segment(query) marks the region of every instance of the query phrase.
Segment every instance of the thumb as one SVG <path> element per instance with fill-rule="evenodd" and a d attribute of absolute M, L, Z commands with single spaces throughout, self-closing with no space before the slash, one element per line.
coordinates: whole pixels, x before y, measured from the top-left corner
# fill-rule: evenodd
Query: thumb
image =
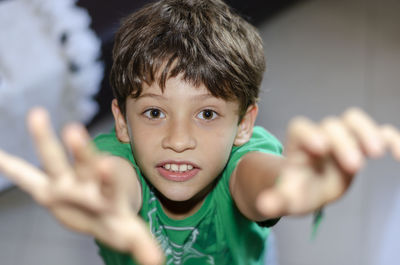
<path fill-rule="evenodd" d="M 164 264 L 164 255 L 160 245 L 157 242 L 148 229 L 148 228 L 144 222 L 138 218 L 135 218 L 131 224 L 131 230 L 126 232 L 131 233 L 130 251 L 135 259 L 142 265 L 160 265 Z"/>
<path fill-rule="evenodd" d="M 164 264 L 164 255 L 161 247 L 150 232 L 145 222 L 136 216 L 125 216 L 116 221 L 110 221 L 107 229 L 112 232 L 113 237 L 108 233 L 103 233 L 100 231 L 96 237 L 111 247 L 115 249 L 126 253 L 130 253 L 133 259 L 137 261 L 138 264 L 145 265 L 160 265 Z"/>

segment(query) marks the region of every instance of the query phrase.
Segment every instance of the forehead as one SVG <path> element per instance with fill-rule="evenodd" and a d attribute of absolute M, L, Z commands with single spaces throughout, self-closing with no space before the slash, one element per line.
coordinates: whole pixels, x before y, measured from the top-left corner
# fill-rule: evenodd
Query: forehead
<path fill-rule="evenodd" d="M 147 90 L 151 90 L 163 94 L 167 93 L 173 87 L 187 87 L 186 93 L 190 92 L 207 93 L 212 95 L 216 98 L 232 102 L 237 102 L 242 106 L 242 99 L 240 96 L 240 92 L 236 87 L 232 87 L 227 79 L 223 78 L 221 74 L 217 71 L 209 71 L 212 69 L 207 69 L 198 65 L 190 67 L 190 65 L 173 56 L 169 58 L 159 58 L 146 67 L 142 67 L 141 69 L 133 79 L 135 84 L 130 92 L 131 98 L 137 98 Z"/>
<path fill-rule="evenodd" d="M 194 84 L 193 82 L 187 81 L 184 79 L 182 74 L 174 77 L 168 78 L 162 86 L 159 81 L 160 80 L 156 80 L 150 84 L 144 83 L 142 89 L 142 93 L 140 94 L 152 92 L 153 93 L 166 95 L 170 94 L 174 92 L 178 92 L 184 94 L 194 94 L 194 95 L 198 94 L 200 95 L 205 94 L 212 95 L 208 88 L 202 83 L 198 84 Z"/>
<path fill-rule="evenodd" d="M 181 105 L 181 103 L 188 104 L 193 104 L 197 107 L 199 103 L 210 104 L 222 107 L 222 106 L 226 107 L 235 113 L 237 113 L 239 109 L 239 102 L 236 100 L 229 100 L 214 96 L 204 84 L 194 85 L 192 82 L 186 81 L 179 75 L 176 77 L 172 77 L 166 80 L 164 88 L 162 88 L 158 82 L 154 82 L 151 84 L 145 84 L 142 89 L 141 94 L 135 98 L 133 102 L 146 101 L 153 99 L 159 101 L 170 102 L 174 105 Z"/>

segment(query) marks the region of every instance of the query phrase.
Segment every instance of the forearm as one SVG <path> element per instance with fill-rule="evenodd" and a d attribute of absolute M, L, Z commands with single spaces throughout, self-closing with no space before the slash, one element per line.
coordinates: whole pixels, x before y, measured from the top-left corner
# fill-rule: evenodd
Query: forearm
<path fill-rule="evenodd" d="M 282 157 L 276 155 L 257 152 L 252 152 L 245 155 L 239 162 L 231 177 L 230 184 L 230 191 L 235 202 L 240 211 L 248 218 L 255 221 L 261 221 L 269 219 L 277 216 L 267 216 L 259 211 L 256 206 L 257 199 L 261 192 L 269 189 L 274 186 L 279 175 L 284 161 Z"/>

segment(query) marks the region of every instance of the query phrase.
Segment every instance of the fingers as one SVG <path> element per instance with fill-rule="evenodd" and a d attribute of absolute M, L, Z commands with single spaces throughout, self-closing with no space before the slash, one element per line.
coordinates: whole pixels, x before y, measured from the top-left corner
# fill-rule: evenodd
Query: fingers
<path fill-rule="evenodd" d="M 101 163 L 97 163 L 97 169 L 99 173 L 101 187 L 101 191 L 104 196 L 110 199 L 114 199 L 117 204 L 122 201 L 126 201 L 126 193 L 123 192 L 124 187 L 128 186 L 124 179 L 124 175 L 126 172 L 121 167 L 116 170 L 116 166 L 113 160 L 115 157 L 107 157 L 101 160 Z"/>
<path fill-rule="evenodd" d="M 74 158 L 77 162 L 81 162 L 86 163 L 94 160 L 97 154 L 96 150 L 91 141 L 90 135 L 84 127 L 77 123 L 75 124 L 71 124 L 67 125 L 63 131 L 63 139 L 68 148 L 70 149 L 74 156 Z"/>
<path fill-rule="evenodd" d="M 288 134 L 288 139 L 287 152 L 289 153 L 298 149 L 299 148 L 304 149 L 311 154 L 322 155 L 328 150 L 329 144 L 325 136 L 318 126 L 306 118 L 300 117 L 293 120 L 290 124 Z"/>
<path fill-rule="evenodd" d="M 98 239 L 118 250 L 125 252 L 130 252 L 134 258 L 139 264 L 148 265 L 159 265 L 163 264 L 164 256 L 160 247 L 156 241 L 152 236 L 146 224 L 136 216 L 127 215 L 125 216 L 121 216 L 117 219 L 104 220 L 105 228 L 102 224 L 96 227 L 97 231 L 95 234 Z"/>
<path fill-rule="evenodd" d="M 71 153 L 74 160 L 74 166 L 76 177 L 83 181 L 94 178 L 98 172 L 96 172 L 95 167 L 99 159 L 99 155 L 96 150 L 91 141 L 89 134 L 83 126 L 79 124 L 70 124 L 65 127 L 62 134 L 63 140 L 67 148 Z"/>
<path fill-rule="evenodd" d="M 287 159 L 281 172 L 279 180 L 275 186 L 263 192 L 257 201 L 257 207 L 261 213 L 272 218 L 289 214 L 305 214 L 319 208 L 325 204 L 339 198 L 347 189 L 351 183 L 355 174 L 363 166 L 365 157 L 376 157 L 382 155 L 386 148 L 390 149 L 395 157 L 400 161 L 400 132 L 392 125 L 378 126 L 369 116 L 359 109 L 350 109 L 340 117 L 330 117 L 317 124 L 303 118 L 298 118 L 292 121 L 289 130 L 287 149 Z"/>
<path fill-rule="evenodd" d="M 396 159 L 400 161 L 400 133 L 394 126 L 390 125 L 383 125 L 381 131 L 382 136 L 384 139 L 385 145 L 390 149 L 391 149 L 393 155 Z"/>
<path fill-rule="evenodd" d="M 36 108 L 31 110 L 28 116 L 28 122 L 29 128 L 32 134 L 44 169 L 48 176 L 43 176 L 47 181 L 51 182 L 51 186 L 41 192 L 47 196 L 46 202 L 41 202 L 50 208 L 60 204 L 71 204 L 91 212 L 98 212 L 103 210 L 107 206 L 106 201 L 99 188 L 99 181 L 96 181 L 95 177 L 98 173 L 95 167 L 94 162 L 97 158 L 94 147 L 89 144 L 90 138 L 86 130 L 81 125 L 71 125 L 67 127 L 64 139 L 67 146 L 70 149 L 75 160 L 75 169 L 70 166 L 68 158 L 64 148 L 51 127 L 47 111 L 41 108 Z M 81 181 L 84 180 L 90 179 L 92 181 Z"/>
<path fill-rule="evenodd" d="M 89 135 L 83 126 L 74 124 L 69 126 L 64 130 L 63 137 L 66 147 L 70 150 L 74 160 L 74 169 L 70 166 L 66 152 L 51 127 L 48 114 L 44 109 L 36 108 L 29 113 L 28 120 L 28 125 L 34 139 L 44 169 L 49 176 L 23 161 L 19 159 L 0 152 L 0 170 L 4 172 L 34 195 L 41 194 L 47 198 L 41 200 L 53 213 L 60 221 L 72 229 L 91 234 L 114 247 L 123 251 L 131 252 L 138 261 L 142 264 L 154 265 L 163 263 L 163 255 L 160 248 L 149 232 L 147 226 L 139 218 L 132 214 L 132 209 L 127 182 L 122 174 L 128 172 L 135 172 L 128 162 L 125 171 L 117 175 L 112 164 L 104 163 L 103 156 L 99 155 L 91 143 Z"/>
<path fill-rule="evenodd" d="M 42 172 L 32 165 L 25 161 L 17 157 L 8 154 L 0 150 L 0 172 L 3 173 L 20 187 L 27 192 L 34 196 L 39 202 L 43 202 L 45 200 L 44 196 L 47 194 L 43 191 L 48 187 L 48 181 L 46 176 Z"/>
<path fill-rule="evenodd" d="M 139 261 L 140 264 L 147 265 L 159 265 L 163 264 L 164 258 L 163 252 L 161 248 L 156 241 L 151 235 L 147 227 L 143 221 L 138 218 L 135 218 L 136 222 L 134 224 L 128 232 L 129 235 L 132 235 L 131 246 L 130 252 L 132 253 L 135 259 Z"/>
<path fill-rule="evenodd" d="M 85 211 L 95 214 L 101 213 L 111 208 L 111 203 L 108 199 L 104 197 L 99 189 L 99 185 L 94 182 L 87 182 L 83 183 L 74 181 L 72 178 L 64 178 L 52 184 L 52 188 L 48 191 L 50 195 L 51 201 L 47 205 L 48 207 L 53 208 L 57 207 L 60 205 L 72 205 Z"/>
<path fill-rule="evenodd" d="M 71 229 L 87 234 L 91 235 L 117 250 L 131 253 L 134 258 L 142 265 L 159 265 L 163 264 L 164 257 L 161 248 L 151 234 L 145 223 L 135 215 L 116 213 L 113 215 L 100 216 L 91 214 L 76 207 L 74 205 L 64 204 L 54 208 L 52 211 L 59 221 Z"/>
<path fill-rule="evenodd" d="M 129 215 L 125 216 L 100 217 L 81 210 L 73 205 L 64 204 L 52 209 L 52 212 L 62 224 L 71 229 L 83 233 L 88 234 L 93 236 L 114 248 L 124 252 L 130 252 L 139 263 L 145 265 L 159 265 L 163 264 L 163 255 L 161 249 L 151 235 L 146 225 L 138 217 Z M 100 223 L 98 219 L 102 219 Z"/>
<path fill-rule="evenodd" d="M 32 135 L 34 139 L 42 165 L 44 169 L 51 177 L 56 178 L 66 173 L 71 171 L 66 154 L 61 144 L 58 140 L 52 128 L 51 127 L 47 111 L 42 108 L 36 108 L 32 109 L 28 115 L 28 126 Z"/>
<path fill-rule="evenodd" d="M 367 114 L 362 111 L 358 109 L 351 109 L 346 111 L 343 117 L 344 122 L 349 129 L 354 134 L 363 150 L 367 156 L 373 157 L 377 157 L 382 156 L 386 148 L 387 149 L 391 150 L 393 155 L 396 159 L 400 160 L 400 133 L 398 129 L 391 125 L 378 126 Z"/>
<path fill-rule="evenodd" d="M 287 149 L 287 156 L 290 161 L 298 158 L 297 154 L 299 150 L 307 153 L 311 164 L 318 165 L 317 161 L 324 157 L 332 155 L 338 160 L 340 166 L 347 172 L 355 172 L 362 166 L 362 155 L 359 149 L 358 143 L 349 129 L 339 118 L 326 118 L 321 124 L 316 124 L 304 118 L 298 118 L 292 121 L 289 130 Z M 298 164 L 300 161 L 291 161 Z M 301 162 L 299 163 L 304 163 L 304 158 Z"/>
<path fill-rule="evenodd" d="M 316 124 L 304 118 L 298 118 L 292 121 L 289 130 L 289 134 L 287 148 L 287 152 L 302 150 L 307 152 L 311 156 L 322 157 L 328 155 L 333 155 L 338 162 L 339 166 L 347 173 L 355 173 L 362 167 L 365 157 L 377 157 L 383 155 L 386 147 L 392 149 L 393 155 L 398 158 L 400 157 L 400 148 L 398 143 L 400 134 L 397 129 L 391 126 L 380 127 L 366 114 L 362 110 L 353 108 L 346 111 L 342 117 L 329 117 L 323 120 L 320 124 Z"/>
<path fill-rule="evenodd" d="M 61 223 L 68 228 L 80 233 L 88 234 L 94 236 L 93 227 L 95 223 L 98 216 L 90 212 L 83 210 L 75 205 L 71 204 L 57 204 L 57 207 L 51 207 L 50 209 L 52 213 L 57 219 Z"/>
<path fill-rule="evenodd" d="M 359 142 L 363 149 L 366 154 L 372 157 L 377 157 L 382 155 L 384 151 L 384 142 L 380 133 L 380 129 L 372 119 L 365 113 L 361 109 L 353 108 L 346 111 L 343 116 L 343 121 L 348 128 L 355 134 L 357 139 L 359 139 Z"/>
<path fill-rule="evenodd" d="M 357 139 L 352 132 L 346 125 L 343 121 L 337 118 L 328 118 L 323 121 L 321 127 L 325 134 L 329 140 L 331 147 L 331 152 L 334 158 L 335 158 L 339 165 L 345 172 L 354 174 L 360 169 L 363 163 L 363 155 L 360 149 L 359 143 Z"/>

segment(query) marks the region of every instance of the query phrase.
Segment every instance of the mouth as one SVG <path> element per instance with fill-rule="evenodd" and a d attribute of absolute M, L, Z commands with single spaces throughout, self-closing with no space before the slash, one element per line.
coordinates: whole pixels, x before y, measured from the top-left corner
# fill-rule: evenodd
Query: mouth
<path fill-rule="evenodd" d="M 200 167 L 193 163 L 184 161 L 166 161 L 164 162 L 158 163 L 156 167 L 161 176 L 162 176 L 168 180 L 179 182 L 182 182 L 187 181 L 193 178 L 200 171 Z"/>

